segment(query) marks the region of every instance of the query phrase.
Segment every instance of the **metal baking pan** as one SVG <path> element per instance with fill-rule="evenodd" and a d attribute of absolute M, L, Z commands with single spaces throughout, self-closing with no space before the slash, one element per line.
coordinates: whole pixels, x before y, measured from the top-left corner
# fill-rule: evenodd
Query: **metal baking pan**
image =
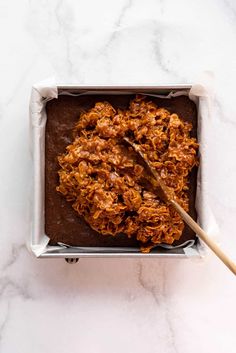
<path fill-rule="evenodd" d="M 44 164 L 45 156 L 44 145 L 45 131 L 46 113 L 45 106 L 47 101 L 57 96 L 57 94 L 76 94 L 80 93 L 99 94 L 107 93 L 112 94 L 142 93 L 160 95 L 168 95 L 171 91 L 178 94 L 182 91 L 189 92 L 192 85 L 179 84 L 177 85 L 147 86 L 85 86 L 63 85 L 49 87 L 48 86 L 37 88 L 33 87 L 30 105 L 30 117 L 32 138 L 33 156 L 33 167 L 34 179 L 33 183 L 32 218 L 32 227 L 29 244 L 30 249 L 34 255 L 40 258 L 65 258 L 69 263 L 77 262 L 78 258 L 87 257 L 102 257 L 107 258 L 114 257 L 151 258 L 149 257 L 171 258 L 201 257 L 204 253 L 204 246 L 198 238 L 192 246 L 187 248 L 180 247 L 172 249 L 168 249 L 157 247 L 147 254 L 141 253 L 137 248 L 85 248 L 61 246 L 51 246 L 48 244 L 49 240 L 44 231 L 44 186 L 45 182 L 44 171 Z M 195 101 L 199 113 L 200 101 L 197 96 Z M 198 220 L 201 225 L 201 219 L 198 213 Z M 200 174 L 197 179 L 200 180 Z"/>

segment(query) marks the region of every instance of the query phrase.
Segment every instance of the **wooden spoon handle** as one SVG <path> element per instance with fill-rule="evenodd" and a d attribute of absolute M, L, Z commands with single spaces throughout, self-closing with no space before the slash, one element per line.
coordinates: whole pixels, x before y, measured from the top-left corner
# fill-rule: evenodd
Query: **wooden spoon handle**
<path fill-rule="evenodd" d="M 196 232 L 201 239 L 218 257 L 236 276 L 236 265 L 221 249 L 206 233 L 191 217 L 175 200 L 169 200 L 169 202 L 173 205 L 176 210 L 181 216 L 183 219 L 189 226 L 192 230 Z"/>
<path fill-rule="evenodd" d="M 236 275 L 236 265 L 221 249 L 205 232 L 190 216 L 175 200 L 174 197 L 175 197 L 171 189 L 167 187 L 157 171 L 152 167 L 146 155 L 141 151 L 139 146 L 132 142 L 131 142 L 129 138 L 125 137 L 124 136 L 124 140 L 132 146 L 134 150 L 138 153 L 145 162 L 147 166 L 154 177 L 156 179 L 152 181 L 152 177 L 147 179 L 152 183 L 154 187 L 162 190 L 163 195 L 162 197 L 165 202 L 171 203 L 176 210 L 181 216 L 183 219 L 189 226 L 206 244 L 225 265 Z M 155 180 L 158 182 L 156 184 Z"/>

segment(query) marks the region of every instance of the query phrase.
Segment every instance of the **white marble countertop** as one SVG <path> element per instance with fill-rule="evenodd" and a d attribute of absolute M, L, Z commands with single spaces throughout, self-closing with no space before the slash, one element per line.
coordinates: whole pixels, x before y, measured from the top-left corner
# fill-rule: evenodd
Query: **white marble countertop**
<path fill-rule="evenodd" d="M 0 221 L 0 352 L 8 353 L 95 352 L 107 353 L 134 352 L 195 353 L 199 352 L 232 353 L 236 352 L 236 336 L 235 332 L 236 316 L 236 279 L 212 254 L 202 261 L 159 259 L 136 260 L 128 259 L 83 259 L 76 265 L 69 265 L 63 260 L 39 260 L 30 255 L 25 246 L 25 241 L 29 234 L 29 200 L 32 171 L 29 152 L 28 103 L 32 84 L 55 74 L 60 82 L 91 84 L 154 84 L 194 82 L 202 71 L 211 70 L 215 76 L 214 123 L 212 127 L 211 157 L 209 201 L 220 228 L 220 243 L 236 259 L 235 215 L 236 211 L 236 116 L 235 93 L 236 69 L 236 4 L 234 0 L 166 1 L 159 0 L 81 1 L 10 0 L 0 2 L 0 28 L 1 44 L 0 67 L 1 88 L 0 101 L 0 144 L 1 148 Z"/>

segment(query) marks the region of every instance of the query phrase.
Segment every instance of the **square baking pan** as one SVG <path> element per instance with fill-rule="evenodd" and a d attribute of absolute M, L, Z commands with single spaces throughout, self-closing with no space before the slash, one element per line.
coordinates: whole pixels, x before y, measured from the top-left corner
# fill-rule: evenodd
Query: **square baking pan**
<path fill-rule="evenodd" d="M 138 248 L 124 247 L 72 247 L 61 243 L 56 245 L 50 245 L 48 236 L 45 233 L 45 199 L 44 195 L 45 191 L 45 135 L 47 116 L 46 109 L 46 105 L 49 100 L 57 98 L 60 95 L 69 95 L 73 96 L 86 95 L 123 95 L 140 93 L 151 96 L 188 95 L 193 85 L 188 85 L 180 84 L 176 85 L 154 86 L 127 86 L 123 87 L 109 86 L 85 86 L 63 85 L 56 86 L 52 84 L 33 86 L 30 105 L 30 116 L 32 143 L 33 167 L 33 182 L 32 205 L 31 209 L 32 215 L 32 226 L 29 247 L 35 256 L 42 258 L 64 258 L 69 262 L 76 262 L 78 258 L 87 257 L 162 257 L 174 258 L 201 257 L 205 252 L 205 247 L 197 237 L 195 242 L 190 245 L 170 248 L 157 247 L 147 254 L 141 253 Z M 202 118 L 200 113 L 201 99 L 191 96 L 196 105 L 198 113 L 198 136 L 200 136 L 199 130 L 203 125 L 199 123 Z M 199 185 L 201 178 L 201 168 L 198 169 L 198 185 L 197 189 L 198 209 L 202 199 L 202 191 Z M 202 225 L 203 211 L 198 212 L 198 222 Z"/>

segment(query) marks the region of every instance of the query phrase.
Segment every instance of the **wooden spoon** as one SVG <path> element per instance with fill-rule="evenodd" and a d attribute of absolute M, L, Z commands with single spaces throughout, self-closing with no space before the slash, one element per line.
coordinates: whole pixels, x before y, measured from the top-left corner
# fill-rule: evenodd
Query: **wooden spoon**
<path fill-rule="evenodd" d="M 145 163 L 154 178 L 148 176 L 148 181 L 156 188 L 158 187 L 161 191 L 162 197 L 164 201 L 172 205 L 188 225 L 215 254 L 236 276 L 236 265 L 222 250 L 207 234 L 177 202 L 176 197 L 172 189 L 166 186 L 163 180 L 160 176 L 158 172 L 151 166 L 149 161 L 147 157 L 140 149 L 138 145 L 134 143 L 128 138 L 124 136 L 124 140 L 130 145 L 131 145 L 134 151 L 139 154 L 139 155 Z"/>

